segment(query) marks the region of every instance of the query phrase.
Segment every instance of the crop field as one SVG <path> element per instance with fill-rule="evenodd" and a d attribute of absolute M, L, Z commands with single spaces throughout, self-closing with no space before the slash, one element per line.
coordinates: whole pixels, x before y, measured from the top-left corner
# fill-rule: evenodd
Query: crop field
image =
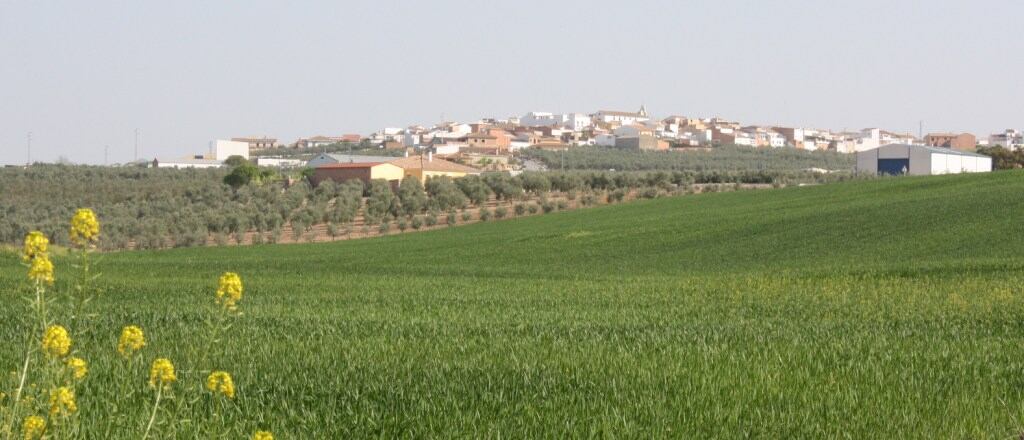
<path fill-rule="evenodd" d="M 83 328 L 69 327 L 77 350 L 90 359 L 89 374 L 77 388 L 81 438 L 141 438 L 153 407 L 153 392 L 146 386 L 150 361 L 161 356 L 173 360 L 178 371 L 176 387 L 158 413 L 149 438 L 248 438 L 257 429 L 271 430 L 276 438 L 746 438 L 1018 438 L 1024 425 L 1024 172 L 1008 171 L 983 175 L 885 179 L 793 188 L 663 198 L 427 232 L 334 243 L 199 248 L 102 254 L 97 261 L 99 298 L 86 306 L 94 315 Z M 22 361 L 32 321 L 25 300 L 32 292 L 16 253 L 0 253 L 0 292 L 4 319 L 0 320 L 0 389 L 10 389 Z M 237 272 L 246 284 L 239 315 L 221 337 L 210 341 L 205 330 L 220 273 Z M 238 396 L 224 404 L 204 396 L 196 358 L 210 359 L 234 376 Z M 137 364 L 126 364 L 115 355 L 121 328 L 133 323 L 146 331 L 146 342 Z M 57 292 L 68 288 L 72 259 L 55 256 Z"/>

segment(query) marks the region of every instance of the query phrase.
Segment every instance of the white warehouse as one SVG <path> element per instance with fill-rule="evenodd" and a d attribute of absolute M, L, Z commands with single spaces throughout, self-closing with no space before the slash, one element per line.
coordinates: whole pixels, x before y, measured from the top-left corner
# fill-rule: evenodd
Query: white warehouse
<path fill-rule="evenodd" d="M 865 173 L 897 175 L 932 175 L 977 172 L 992 172 L 992 158 L 984 155 L 945 148 L 932 147 L 920 145 L 890 144 L 876 148 L 863 151 L 857 153 L 857 171 Z"/>

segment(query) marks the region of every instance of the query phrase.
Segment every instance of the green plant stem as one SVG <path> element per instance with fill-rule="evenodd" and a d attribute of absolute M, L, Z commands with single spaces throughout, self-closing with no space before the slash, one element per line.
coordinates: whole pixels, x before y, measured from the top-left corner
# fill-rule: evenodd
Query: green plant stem
<path fill-rule="evenodd" d="M 155 420 L 155 419 L 161 399 L 162 395 L 163 384 L 161 380 L 158 388 L 152 413 L 143 436 L 142 439 L 145 440 L 147 439 Z"/>

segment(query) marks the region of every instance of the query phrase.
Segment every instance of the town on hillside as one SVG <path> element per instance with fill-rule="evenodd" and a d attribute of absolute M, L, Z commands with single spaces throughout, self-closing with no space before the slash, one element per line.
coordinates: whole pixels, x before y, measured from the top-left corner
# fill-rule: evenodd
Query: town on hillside
<path fill-rule="evenodd" d="M 902 161 L 866 166 L 870 154 L 858 159 L 858 170 L 909 174 L 919 166 L 909 167 L 910 147 L 922 154 L 970 157 L 977 147 L 1001 146 L 1009 150 L 1024 148 L 1024 132 L 1010 129 L 981 138 L 971 133 L 921 133 L 917 136 L 873 128 L 853 132 L 794 127 L 748 125 L 721 118 L 693 118 L 675 115 L 662 118 L 650 116 L 642 104 L 637 112 L 602 110 L 590 114 L 535 112 L 503 119 L 484 118 L 474 122 L 445 121 L 429 126 L 415 125 L 404 128 L 387 127 L 370 134 L 316 135 L 285 143 L 268 136 L 239 137 L 212 141 L 208 152 L 179 158 L 156 158 L 151 164 L 156 167 L 179 168 L 222 167 L 227 158 L 235 155 L 254 160 L 259 166 L 323 168 L 314 180 L 332 176 L 360 176 L 365 179 L 397 174 L 415 175 L 422 179 L 432 174 L 461 175 L 490 171 L 518 172 L 544 169 L 542 164 L 516 158 L 523 149 L 562 151 L 585 146 L 612 148 L 627 151 L 685 151 L 706 150 L 725 145 L 755 148 L 791 148 L 809 151 L 830 151 L 847 154 L 874 152 L 876 160 L 880 146 L 904 145 Z M 976 171 L 958 161 L 943 171 Z"/>

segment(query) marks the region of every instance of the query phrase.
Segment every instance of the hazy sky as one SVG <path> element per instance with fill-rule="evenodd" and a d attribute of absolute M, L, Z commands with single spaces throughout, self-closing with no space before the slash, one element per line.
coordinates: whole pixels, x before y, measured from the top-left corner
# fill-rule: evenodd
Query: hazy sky
<path fill-rule="evenodd" d="M 520 114 L 530 111 L 591 112 L 600 109 L 636 110 L 643 102 L 653 115 L 721 116 L 746 122 L 840 129 L 873 126 L 916 133 L 919 119 L 928 131 L 969 131 L 984 135 L 1010 127 L 1024 128 L 1024 2 L 1016 0 L 704 1 L 383 1 L 22 1 L 0 0 L 0 163 L 25 163 L 27 132 L 33 132 L 33 159 L 51 161 L 62 155 L 76 162 L 102 163 L 104 145 L 109 145 L 111 163 L 133 159 L 134 129 L 141 130 L 141 157 L 174 157 L 205 151 L 211 139 L 245 135 L 270 135 L 291 143 L 298 136 L 372 132 L 382 127 L 433 123 L 442 118 L 464 120 Z"/>

